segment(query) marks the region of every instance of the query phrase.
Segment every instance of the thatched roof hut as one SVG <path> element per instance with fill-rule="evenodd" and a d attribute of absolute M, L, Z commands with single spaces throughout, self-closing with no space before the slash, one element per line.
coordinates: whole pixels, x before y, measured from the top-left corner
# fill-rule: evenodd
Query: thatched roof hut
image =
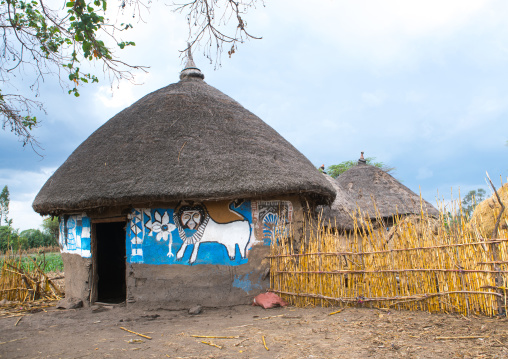
<path fill-rule="evenodd" d="M 333 188 L 319 173 L 309 160 L 272 128 L 237 102 L 205 82 L 203 75 L 191 59 L 182 73 L 180 81 L 147 95 L 109 120 L 80 145 L 47 181 L 33 202 L 33 209 L 43 215 L 58 215 L 70 211 L 94 209 L 113 206 L 128 206 L 138 203 L 166 202 L 183 199 L 190 200 L 216 200 L 279 194 L 303 194 L 319 204 L 330 202 L 334 196 Z"/>
<path fill-rule="evenodd" d="M 355 202 L 352 199 L 339 185 L 338 181 L 332 177 L 326 174 L 322 174 L 334 188 L 336 196 L 332 204 L 319 206 L 317 208 L 318 215 L 321 216 L 324 225 L 348 230 L 353 230 L 354 225 L 353 212 L 356 208 Z"/>
<path fill-rule="evenodd" d="M 189 61 L 180 75 L 180 81 L 147 95 L 109 120 L 79 146 L 45 184 L 33 202 L 33 207 L 38 213 L 60 216 L 60 240 L 66 275 L 66 295 L 91 303 L 98 301 L 124 301 L 159 307 L 183 308 L 198 304 L 225 306 L 249 302 L 252 296 L 265 290 L 270 282 L 264 274 L 268 265 L 269 245 L 274 236 L 285 223 L 301 223 L 305 208 L 332 202 L 335 196 L 334 188 L 305 157 L 273 129 L 234 100 L 208 84 L 189 54 Z"/>
<path fill-rule="evenodd" d="M 330 207 L 323 206 L 324 220 L 337 223 L 337 227 L 348 230 L 352 230 L 354 226 L 353 218 L 348 214 L 356 212 L 360 209 L 363 215 L 374 220 L 378 217 L 383 218 L 389 225 L 394 215 L 403 215 L 419 214 L 423 207 L 423 211 L 432 216 L 438 216 L 439 212 L 428 202 L 420 199 L 420 197 L 389 174 L 378 167 L 366 164 L 363 153 L 357 164 L 336 178 L 327 178 L 333 184 L 336 191 L 336 198 Z"/>

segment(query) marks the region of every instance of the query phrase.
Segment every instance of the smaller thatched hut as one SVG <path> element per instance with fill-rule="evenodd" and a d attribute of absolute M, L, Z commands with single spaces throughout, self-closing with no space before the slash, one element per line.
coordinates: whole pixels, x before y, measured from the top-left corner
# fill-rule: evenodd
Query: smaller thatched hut
<path fill-rule="evenodd" d="M 354 228 L 354 220 L 353 213 L 356 209 L 355 201 L 340 187 L 338 181 L 327 174 L 322 173 L 335 190 L 336 194 L 334 202 L 330 205 L 318 206 L 317 211 L 325 227 L 329 227 L 352 231 Z"/>
<path fill-rule="evenodd" d="M 336 179 L 326 176 L 328 180 L 333 186 L 336 192 L 336 197 L 331 206 L 324 206 L 320 207 L 324 221 L 329 223 L 339 229 L 350 231 L 354 229 L 354 213 L 362 212 L 360 218 L 369 218 L 374 222 L 381 219 L 384 226 L 389 227 L 393 224 L 393 218 L 397 215 L 405 216 L 423 213 L 433 216 L 438 216 L 440 212 L 428 202 L 424 200 L 389 174 L 378 167 L 367 164 L 362 153 L 357 165 L 343 173 Z"/>

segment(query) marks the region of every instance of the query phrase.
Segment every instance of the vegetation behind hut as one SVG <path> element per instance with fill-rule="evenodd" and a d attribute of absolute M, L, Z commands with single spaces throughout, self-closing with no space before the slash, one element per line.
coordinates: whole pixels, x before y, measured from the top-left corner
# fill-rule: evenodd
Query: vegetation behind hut
<path fill-rule="evenodd" d="M 469 218 L 470 218 L 477 205 L 483 201 L 486 197 L 486 192 L 484 189 L 480 188 L 478 189 L 469 191 L 463 199 L 462 202 L 462 209 L 464 214 Z"/>
<path fill-rule="evenodd" d="M 42 231 L 39 229 L 28 229 L 20 232 L 19 230 L 14 228 L 12 219 L 8 219 L 10 200 L 8 187 L 6 184 L 0 194 L 0 252 L 24 250 L 43 247 L 58 247 L 58 242 L 59 228 L 58 219 L 49 217 L 43 220 Z M 3 220 L 4 225 L 1 225 Z"/>
<path fill-rule="evenodd" d="M 329 175 L 333 178 L 337 178 L 341 174 L 345 172 L 349 169 L 357 165 L 358 161 L 356 160 L 348 160 L 335 165 L 331 165 L 327 167 L 326 172 Z M 375 162 L 376 158 L 374 157 L 369 157 L 364 160 L 366 160 L 366 164 L 371 165 L 377 167 L 381 169 L 387 173 L 393 174 L 397 168 L 391 167 L 382 162 Z"/>

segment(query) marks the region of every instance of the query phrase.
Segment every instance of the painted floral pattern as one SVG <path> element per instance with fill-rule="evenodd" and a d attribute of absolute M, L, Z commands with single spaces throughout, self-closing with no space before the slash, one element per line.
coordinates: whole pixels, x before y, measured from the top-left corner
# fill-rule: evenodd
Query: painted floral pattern
<path fill-rule="evenodd" d="M 171 232 L 176 229 L 176 225 L 170 222 L 170 216 L 166 210 L 162 216 L 159 211 L 155 211 L 152 220 L 147 221 L 145 224 L 146 228 L 150 231 L 148 235 L 153 236 L 155 232 L 156 234 L 155 236 L 157 241 L 167 241 L 169 238 L 168 248 L 169 248 L 167 256 L 172 258 L 174 255 L 172 252 L 172 246 L 173 240 Z"/>

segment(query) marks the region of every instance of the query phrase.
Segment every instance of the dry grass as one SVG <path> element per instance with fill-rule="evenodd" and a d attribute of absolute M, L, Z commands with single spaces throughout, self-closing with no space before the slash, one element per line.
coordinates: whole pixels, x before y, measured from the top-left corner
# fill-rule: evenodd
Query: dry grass
<path fill-rule="evenodd" d="M 293 245 L 291 230 L 279 232 L 288 234 L 278 236 L 272 243 L 271 270 L 271 289 L 292 304 L 300 307 L 309 305 L 336 306 L 348 305 L 419 310 L 434 312 L 456 312 L 464 314 L 482 314 L 491 316 L 503 313 L 508 309 L 506 291 L 508 284 L 508 229 L 501 229 L 496 239 L 486 238 L 468 224 L 459 207 L 445 214 L 442 210 L 439 219 L 431 218 L 423 212 L 416 216 L 394 218 L 395 226 L 389 231 L 378 225 L 382 220 L 371 221 L 357 220 L 354 232 L 339 234 L 331 228 L 336 226 L 318 220 L 306 219 L 304 231 L 305 239 L 298 247 Z M 354 213 L 354 218 L 366 218 L 360 213 Z"/>
<path fill-rule="evenodd" d="M 50 253 L 60 253 L 60 247 L 58 246 L 48 246 L 44 247 L 41 247 L 31 248 L 25 251 L 27 254 L 31 254 Z"/>
<path fill-rule="evenodd" d="M 19 253 L 16 255 L 8 252 L 0 263 L 2 263 L 0 277 L 0 300 L 6 300 L 12 302 L 24 303 L 38 301 L 48 301 L 59 300 L 63 295 L 59 289 L 40 267 L 36 260 L 31 257 L 27 257 L 32 261 L 28 267 L 25 262 L 27 260 Z"/>

